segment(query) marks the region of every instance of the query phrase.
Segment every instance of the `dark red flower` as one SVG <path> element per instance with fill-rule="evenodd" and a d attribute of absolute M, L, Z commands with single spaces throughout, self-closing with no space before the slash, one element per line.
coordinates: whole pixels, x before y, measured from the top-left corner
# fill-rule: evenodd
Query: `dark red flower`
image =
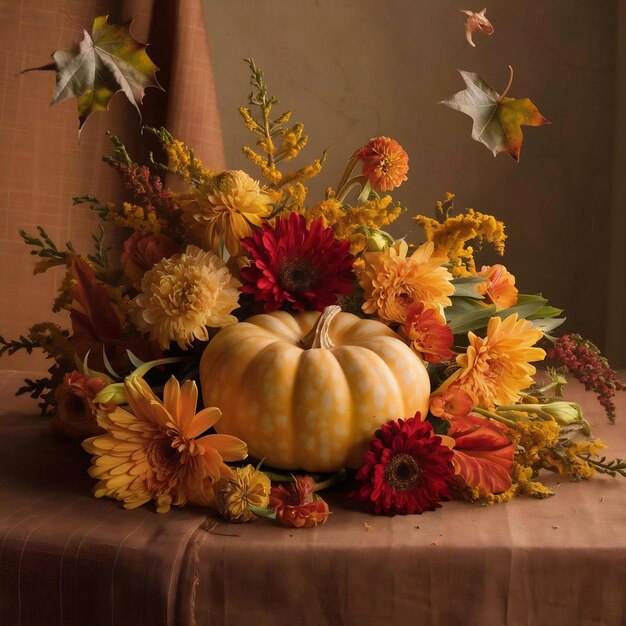
<path fill-rule="evenodd" d="M 293 476 L 294 482 L 286 486 L 282 485 L 272 487 L 270 494 L 270 506 L 276 513 L 277 520 L 285 526 L 300 528 L 317 526 L 326 522 L 330 514 L 328 504 L 320 497 L 314 493 L 315 484 L 311 476 Z"/>
<path fill-rule="evenodd" d="M 355 476 L 360 485 L 351 495 L 367 504 L 374 513 L 387 515 L 420 513 L 440 507 L 439 501 L 449 499 L 451 494 L 450 487 L 454 480 L 454 471 L 452 463 L 453 451 L 442 443 L 442 438 L 434 434 L 430 423 L 421 421 L 419 411 L 415 417 L 404 420 L 389 421 L 377 431 L 368 451 L 364 454 L 364 463 Z"/>
<path fill-rule="evenodd" d="M 325 307 L 336 303 L 337 296 L 352 292 L 354 277 L 351 270 L 354 258 L 349 252 L 349 241 L 335 239 L 331 228 L 324 228 L 321 218 L 314 220 L 307 229 L 305 217 L 292 212 L 288 217 L 277 218 L 275 226 L 264 225 L 262 230 L 258 230 L 250 237 L 245 238 L 241 241 L 252 257 L 252 264 L 240 272 L 243 281 L 242 292 L 254 294 L 257 301 L 263 301 L 266 312 L 274 311 L 287 302 L 296 310 L 311 309 L 321 311 Z"/>

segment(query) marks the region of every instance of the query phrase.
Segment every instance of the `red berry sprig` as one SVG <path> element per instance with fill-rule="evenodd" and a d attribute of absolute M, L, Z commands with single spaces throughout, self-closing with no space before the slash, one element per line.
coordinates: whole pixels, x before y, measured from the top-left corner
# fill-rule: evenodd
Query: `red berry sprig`
<path fill-rule="evenodd" d="M 590 341 L 577 334 L 568 334 L 557 339 L 553 350 L 549 351 L 549 356 L 558 360 L 585 386 L 586 391 L 592 391 L 597 394 L 599 402 L 604 408 L 608 418 L 613 424 L 615 420 L 615 406 L 613 399 L 617 391 L 626 390 L 626 385 L 618 379 L 616 373 L 610 366 L 607 359 L 603 357 L 598 347 Z"/>

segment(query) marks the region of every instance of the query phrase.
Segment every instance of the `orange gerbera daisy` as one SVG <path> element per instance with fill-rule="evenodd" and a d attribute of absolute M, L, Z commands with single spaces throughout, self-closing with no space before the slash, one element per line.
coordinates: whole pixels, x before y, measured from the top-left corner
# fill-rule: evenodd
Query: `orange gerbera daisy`
<path fill-rule="evenodd" d="M 520 391 L 530 386 L 533 382 L 532 376 L 536 370 L 529 362 L 543 360 L 546 354 L 544 350 L 533 346 L 542 336 L 542 331 L 532 328 L 531 323 L 523 319 L 519 319 L 516 313 L 502 320 L 498 317 L 493 317 L 489 320 L 486 338 L 478 337 L 472 332 L 468 332 L 469 344 L 466 352 L 457 356 L 456 361 L 460 368 L 435 392 L 435 396 L 451 388 L 461 389 L 470 394 L 476 407 L 488 408 L 498 405 L 514 404 L 519 398 Z"/>
<path fill-rule="evenodd" d="M 492 266 L 483 266 L 479 274 L 487 279 L 478 286 L 478 291 L 485 296 L 486 301 L 495 304 L 498 309 L 502 309 L 514 306 L 517 302 L 518 298 L 518 290 L 515 286 L 515 278 L 502 264 L 496 264 Z"/>
<path fill-rule="evenodd" d="M 408 155 L 398 142 L 385 136 L 372 138 L 368 143 L 357 151 L 354 156 L 362 161 L 362 170 L 373 188 L 382 191 L 389 191 L 400 185 L 403 181 L 407 180 L 408 164 Z"/>
<path fill-rule="evenodd" d="M 221 478 L 230 475 L 232 471 L 223 461 L 237 461 L 247 457 L 247 448 L 244 442 L 232 436 L 215 434 L 198 437 L 216 423 L 222 412 L 213 406 L 196 413 L 198 391 L 194 381 L 186 381 L 181 388 L 174 376 L 165 385 L 163 403 L 158 399 L 144 380 L 138 377 L 128 377 L 125 381 L 126 396 L 132 413 L 118 406 L 111 412 L 99 411 L 98 424 L 108 432 L 84 441 L 82 446 L 93 455 L 90 476 L 100 479 L 93 489 L 96 497 L 106 496 L 122 501 L 127 509 L 135 508 L 153 499 L 157 504 L 157 512 L 167 512 L 171 504 L 182 505 L 188 502 L 201 505 L 211 505 L 213 500 L 213 484 Z"/>
<path fill-rule="evenodd" d="M 381 252 L 368 252 L 363 255 L 364 268 L 359 275 L 359 283 L 365 292 L 365 302 L 362 307 L 367 314 L 376 314 L 383 320 L 393 322 L 405 323 L 408 310 L 415 302 L 422 302 L 425 308 L 433 308 L 442 313 L 443 307 L 452 304 L 449 298 L 454 292 L 454 287 L 451 283 L 452 275 L 443 265 L 448 259 L 433 256 L 434 246 L 432 242 L 427 242 L 418 248 L 411 256 L 407 258 L 408 246 L 405 241 L 401 240 Z"/>

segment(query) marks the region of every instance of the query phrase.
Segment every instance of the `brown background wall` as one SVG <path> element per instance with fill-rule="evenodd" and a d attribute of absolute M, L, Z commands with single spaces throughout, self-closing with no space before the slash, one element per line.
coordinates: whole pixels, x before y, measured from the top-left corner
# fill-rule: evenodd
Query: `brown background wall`
<path fill-rule="evenodd" d="M 236 0 L 225 3 L 204 1 L 229 167 L 246 167 L 239 148 L 247 137 L 236 111 L 248 94 L 246 66 L 240 60 L 251 55 L 265 71 L 269 87 L 308 129 L 310 157 L 330 147 L 326 168 L 314 187 L 319 195 L 327 184 L 335 184 L 347 157 L 370 137 L 383 134 L 396 138 L 410 154 L 409 180 L 395 194 L 409 209 L 392 230 L 400 236 L 410 227 L 410 214 L 429 211 L 446 190 L 456 192 L 458 208 L 470 207 L 492 213 L 507 223 L 508 240 L 505 261 L 524 293 L 542 292 L 555 305 L 565 307 L 568 319 L 566 330 L 575 330 L 604 345 L 607 326 L 609 280 L 614 280 L 610 350 L 615 361 L 626 358 L 622 335 L 624 274 L 623 244 L 624 226 L 621 205 L 611 226 L 618 19 L 620 2 L 605 0 L 494 0 L 487 5 L 487 14 L 496 29 L 493 37 L 476 36 L 477 49 L 471 49 L 464 39 L 462 7 L 480 11 L 482 5 L 468 6 L 458 0 L 416 1 L 335 0 L 259 2 Z M 456 68 L 478 72 L 499 91 L 507 84 L 509 63 L 516 72 L 510 96 L 531 98 L 553 125 L 524 130 L 525 139 L 518 165 L 507 154 L 494 158 L 486 148 L 470 139 L 471 119 L 436 103 L 464 88 Z M 494 261 L 487 253 L 481 259 Z"/>
<path fill-rule="evenodd" d="M 330 148 L 325 171 L 313 185 L 312 200 L 321 195 L 326 184 L 335 184 L 347 157 L 370 137 L 383 134 L 397 138 L 410 154 L 410 178 L 395 196 L 410 209 L 393 230 L 400 236 L 410 227 L 410 214 L 429 211 L 446 190 L 457 193 L 457 205 L 493 213 L 508 224 L 507 262 L 523 292 L 540 292 L 568 311 L 567 330 L 577 330 L 605 346 L 615 361 L 626 362 L 624 285 L 625 281 L 626 195 L 626 131 L 615 102 L 626 102 L 626 49 L 624 0 L 492 0 L 487 13 L 497 30 L 491 38 L 476 35 L 477 49 L 470 48 L 464 40 L 462 4 L 448 0 L 271 0 L 232 0 L 225 2 L 203 0 L 224 135 L 227 162 L 230 167 L 248 167 L 238 150 L 249 139 L 236 111 L 248 94 L 248 74 L 242 58 L 252 55 L 264 70 L 271 89 L 306 127 L 311 139 L 305 155 L 311 158 Z M 54 79 L 52 74 L 15 76 L 20 69 L 46 62 L 50 53 L 80 36 L 63 9 L 87 25 L 96 14 L 113 10 L 122 18 L 137 16 L 136 36 L 148 37 L 151 11 L 170 29 L 176 21 L 163 16 L 166 7 L 189 8 L 197 3 L 160 1 L 105 2 L 23 0 L 19 3 L 1 1 L 3 36 L 0 40 L 3 96 L 0 100 L 0 333 L 11 338 L 47 316 L 59 273 L 32 278 L 32 259 L 18 237 L 17 228 L 43 223 L 56 241 L 87 241 L 95 219 L 87 209 L 71 208 L 71 196 L 91 192 L 114 200 L 118 193 L 100 157 L 108 148 L 103 132 L 107 126 L 124 133 L 135 127 L 136 113 L 118 96 L 109 115 L 97 114 L 86 126 L 81 146 L 75 144 L 75 104 L 72 100 L 48 109 Z M 464 87 L 456 68 L 478 71 L 498 90 L 506 84 L 509 64 L 516 70 L 511 96 L 532 98 L 553 125 L 527 129 L 519 165 L 504 154 L 494 159 L 486 148 L 470 139 L 471 119 L 436 103 Z M 219 146 L 217 119 L 188 87 L 168 93 L 168 120 L 176 118 L 195 145 Z M 185 66 L 199 68 L 194 84 L 210 85 L 211 75 L 202 46 L 194 44 Z M 31 360 L 2 358 L 0 367 L 27 367 Z M 146 95 L 146 104 L 160 96 L 154 90 Z M 182 41 L 191 42 L 190 29 Z M 496 260 L 486 253 L 484 262 Z"/>

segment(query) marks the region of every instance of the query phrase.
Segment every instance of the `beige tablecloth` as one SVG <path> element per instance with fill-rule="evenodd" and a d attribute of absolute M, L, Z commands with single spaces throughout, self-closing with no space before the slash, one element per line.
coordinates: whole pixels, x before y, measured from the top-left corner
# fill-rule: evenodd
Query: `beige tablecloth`
<path fill-rule="evenodd" d="M 623 625 L 626 621 L 626 481 L 599 476 L 583 484 L 560 482 L 552 475 L 547 480 L 558 495 L 542 502 L 522 498 L 493 508 L 457 502 L 445 503 L 439 511 L 418 516 L 388 518 L 369 516 L 347 502 L 341 490 L 328 495 L 334 514 L 325 527 L 298 531 L 282 528 L 264 520 L 250 525 L 217 524 L 200 509 L 188 508 L 159 516 L 148 506 L 127 513 L 115 502 L 91 498 L 92 480 L 85 474 L 89 459 L 75 444 L 54 437 L 30 400 L 12 398 L 21 375 L 6 372 L 0 383 L 0 624 L 142 625 L 177 624 L 338 624 L 359 625 L 402 624 Z M 618 424 L 609 426 L 591 395 L 572 385 L 570 392 L 583 404 L 596 434 L 608 443 L 610 456 L 626 456 L 626 393 L 619 398 Z"/>

